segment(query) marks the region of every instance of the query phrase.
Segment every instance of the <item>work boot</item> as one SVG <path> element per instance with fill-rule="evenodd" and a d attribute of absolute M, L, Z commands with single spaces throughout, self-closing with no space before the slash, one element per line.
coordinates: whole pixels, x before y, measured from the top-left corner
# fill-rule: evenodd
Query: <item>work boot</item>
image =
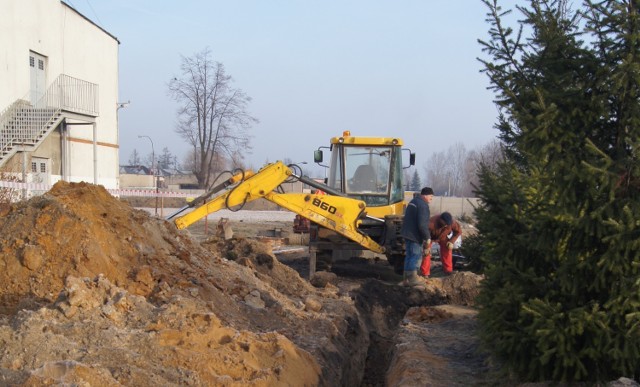
<path fill-rule="evenodd" d="M 398 286 L 408 286 L 407 283 L 408 276 L 408 272 L 407 271 L 403 271 L 403 280 L 401 280 L 398 284 Z"/>
<path fill-rule="evenodd" d="M 419 286 L 424 285 L 424 282 L 418 277 L 417 272 L 418 271 L 408 271 L 410 272 L 406 272 L 407 276 L 405 280 L 405 286 Z"/>

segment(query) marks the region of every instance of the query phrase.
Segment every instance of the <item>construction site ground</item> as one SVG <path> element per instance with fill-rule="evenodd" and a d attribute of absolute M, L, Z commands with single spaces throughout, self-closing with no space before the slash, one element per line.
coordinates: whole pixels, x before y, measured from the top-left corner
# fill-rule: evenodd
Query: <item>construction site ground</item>
<path fill-rule="evenodd" d="M 177 230 L 172 223 L 115 198 L 98 185 L 58 182 L 48 194 L 10 205 L 0 218 L 0 385 L 21 386 L 57 385 L 100 386 L 184 385 L 211 386 L 412 386 L 493 385 L 498 384 L 477 341 L 474 301 L 482 277 L 462 270 L 444 278 L 436 260 L 433 275 L 421 289 L 398 286 L 400 279 L 384 260 L 355 259 L 334 263 L 332 272 L 319 272 L 312 278 L 308 278 L 308 255 L 303 236 L 291 232 L 293 213 L 282 219 L 271 211 L 256 216 L 257 211 L 229 214 L 226 221 L 234 236 L 226 239 L 217 231 L 219 218 L 199 223 L 186 230 Z"/>

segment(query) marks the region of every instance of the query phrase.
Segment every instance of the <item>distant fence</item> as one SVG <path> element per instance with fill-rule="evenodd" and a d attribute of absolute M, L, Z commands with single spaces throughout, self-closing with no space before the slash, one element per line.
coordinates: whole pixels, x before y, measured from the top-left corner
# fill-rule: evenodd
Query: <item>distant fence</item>
<path fill-rule="evenodd" d="M 479 198 L 459 197 L 451 197 L 435 196 L 430 204 L 430 210 L 432 215 L 441 213 L 446 211 L 451 213 L 455 217 L 462 217 L 464 216 L 473 217 L 474 210 L 480 203 Z M 180 191 L 173 191 L 149 189 L 106 189 L 111 194 L 118 197 L 167 198 L 183 198 L 185 202 L 189 199 L 195 198 L 204 192 L 200 190 Z M 0 181 L 0 189 L 5 189 L 16 190 L 17 199 L 40 195 L 48 191 L 52 186 L 43 184 Z M 279 209 L 279 207 L 273 203 L 264 203 L 263 207 L 256 205 L 250 208 L 269 210 Z M 414 192 L 406 192 L 404 201 L 409 202 L 413 196 Z"/>
<path fill-rule="evenodd" d="M 176 197 L 183 198 L 196 197 L 199 195 L 189 192 L 184 192 L 148 189 L 105 189 L 111 194 L 115 196 L 147 197 Z M 42 194 L 50 190 L 52 186 L 51 185 L 36 183 L 28 183 L 5 181 L 0 181 L 0 188 L 10 189 L 28 192 L 29 193 L 28 197 Z"/>
<path fill-rule="evenodd" d="M 477 198 L 444 197 L 434 197 L 433 201 L 430 204 L 430 210 L 432 215 L 446 211 L 451 213 L 455 217 L 460 217 L 464 216 L 473 217 L 474 209 L 480 205 L 480 200 Z"/>
<path fill-rule="evenodd" d="M 473 217 L 473 213 L 476 207 L 480 206 L 480 201 L 478 198 L 462 197 L 456 197 L 434 196 L 432 202 L 429 204 L 431 215 L 439 214 L 443 212 L 449 212 L 455 217 L 460 217 L 464 216 Z M 405 194 L 405 202 L 408 202 L 412 199 L 415 192 L 407 191 Z"/>

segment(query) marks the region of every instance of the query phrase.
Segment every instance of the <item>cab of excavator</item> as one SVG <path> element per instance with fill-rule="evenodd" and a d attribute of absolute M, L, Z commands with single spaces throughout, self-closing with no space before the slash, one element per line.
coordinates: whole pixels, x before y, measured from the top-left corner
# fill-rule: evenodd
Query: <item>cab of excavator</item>
<path fill-rule="evenodd" d="M 404 196 L 403 169 L 415 164 L 415 155 L 408 150 L 402 148 L 402 141 L 397 138 L 369 137 L 354 137 L 347 131 L 340 137 L 332 137 L 329 149 L 331 153 L 327 176 L 325 183 L 330 187 L 343 193 L 347 196 L 364 201 L 368 207 L 379 207 L 395 205 L 404 202 Z M 315 161 L 322 165 L 322 152 L 319 148 L 314 157 Z M 403 153 L 408 153 L 409 162 L 407 166 L 403 165 Z"/>

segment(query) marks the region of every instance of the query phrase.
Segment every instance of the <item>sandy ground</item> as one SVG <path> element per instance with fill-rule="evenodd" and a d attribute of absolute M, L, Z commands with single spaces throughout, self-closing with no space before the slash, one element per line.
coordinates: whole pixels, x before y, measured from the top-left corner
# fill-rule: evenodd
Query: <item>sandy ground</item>
<path fill-rule="evenodd" d="M 370 340 L 362 386 L 445 386 L 496 385 L 496 376 L 487 365 L 486 355 L 481 351 L 476 333 L 477 323 L 473 300 L 477 294 L 480 277 L 469 273 L 458 272 L 452 277 L 444 278 L 439 260 L 434 259 L 432 266 L 433 278 L 427 281 L 426 289 L 403 289 L 395 285 L 401 279 L 385 261 L 355 259 L 335 263 L 333 271 L 339 275 L 331 277 L 329 281 L 338 288 L 341 293 L 351 295 L 368 327 Z M 283 211 L 245 211 L 237 212 L 222 211 L 209 215 L 208 235 L 215 234 L 215 229 L 211 224 L 226 218 L 235 235 L 263 240 L 264 235 L 273 235 L 272 230 L 281 230 L 280 237 L 275 239 L 298 240 L 292 231 L 294 214 Z M 278 245 L 273 251 L 280 262 L 296 270 L 301 277 L 308 280 L 308 250 L 306 246 L 295 245 Z M 206 239 L 203 220 L 188 228 L 196 239 Z"/>
<path fill-rule="evenodd" d="M 59 182 L 48 194 L 12 205 L 0 218 L 0 373 L 0 385 L 28 386 L 43 385 L 115 385 L 330 386 L 471 385 L 481 383 L 487 374 L 482 354 L 476 350 L 475 321 L 472 305 L 480 278 L 470 273 L 457 273 L 452 277 L 431 279 L 424 289 L 398 287 L 394 281 L 357 275 L 353 278 L 321 271 L 315 278 L 305 278 L 305 249 L 273 254 L 272 245 L 257 236 L 272 229 L 288 230 L 289 220 L 275 220 L 275 213 L 261 214 L 262 220 L 233 219 L 234 237 L 227 240 L 202 232 L 202 224 L 181 232 L 173 224 L 111 197 L 101 186 Z M 385 261 L 371 263 L 371 273 L 385 272 Z"/>

